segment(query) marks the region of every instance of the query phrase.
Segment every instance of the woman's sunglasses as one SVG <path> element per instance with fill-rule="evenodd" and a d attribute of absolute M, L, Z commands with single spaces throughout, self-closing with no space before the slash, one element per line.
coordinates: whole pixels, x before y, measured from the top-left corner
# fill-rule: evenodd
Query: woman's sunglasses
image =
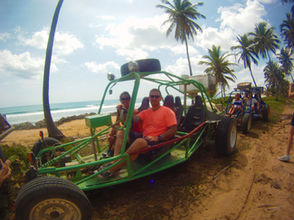
<path fill-rule="evenodd" d="M 160 98 L 160 95 L 151 95 L 148 97 L 153 98 Z"/>
<path fill-rule="evenodd" d="M 123 101 L 127 101 L 131 99 L 127 97 L 126 98 L 122 98 L 119 100 Z"/>

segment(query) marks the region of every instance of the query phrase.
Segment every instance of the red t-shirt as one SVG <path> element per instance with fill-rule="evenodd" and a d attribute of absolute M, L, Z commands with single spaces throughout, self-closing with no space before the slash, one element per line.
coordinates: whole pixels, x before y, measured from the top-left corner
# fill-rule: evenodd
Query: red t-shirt
<path fill-rule="evenodd" d="M 160 108 L 155 111 L 154 112 L 152 108 L 150 108 L 139 113 L 138 115 L 142 121 L 143 136 L 158 136 L 164 133 L 168 130 L 168 128 L 172 126 L 177 125 L 177 122 L 175 114 L 172 110 L 164 106 L 160 106 Z"/>

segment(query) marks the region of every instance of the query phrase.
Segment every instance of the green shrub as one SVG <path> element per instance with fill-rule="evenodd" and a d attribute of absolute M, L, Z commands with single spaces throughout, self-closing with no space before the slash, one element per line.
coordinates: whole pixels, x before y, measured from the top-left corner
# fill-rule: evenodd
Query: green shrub
<path fill-rule="evenodd" d="M 24 175 L 29 167 L 29 163 L 27 153 L 28 155 L 29 150 L 28 148 L 20 145 L 15 145 L 11 146 L 5 145 L 1 145 L 5 158 L 11 160 L 11 171 L 12 169 L 11 175 L 9 179 L 5 181 L 1 187 L 0 194 L 0 219 L 10 219 L 9 215 L 13 212 L 13 205 L 15 201 L 17 193 L 21 187 L 24 182 Z"/>
<path fill-rule="evenodd" d="M 268 97 L 263 98 L 264 102 L 270 106 L 270 115 L 271 121 L 275 123 L 279 120 L 281 113 L 284 109 L 285 108 L 286 98 L 279 98 L 277 101 L 276 98 L 272 96 L 268 96 Z"/>

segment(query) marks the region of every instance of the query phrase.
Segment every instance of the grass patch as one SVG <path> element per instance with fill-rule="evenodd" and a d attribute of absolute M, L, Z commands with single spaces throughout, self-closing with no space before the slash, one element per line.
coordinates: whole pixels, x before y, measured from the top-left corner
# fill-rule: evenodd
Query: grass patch
<path fill-rule="evenodd" d="M 277 101 L 275 97 L 271 96 L 270 96 L 268 97 L 263 98 L 264 102 L 270 106 L 270 110 L 271 114 L 270 116 L 270 120 L 274 123 L 278 122 L 278 121 L 280 117 L 282 111 L 283 113 L 283 111 L 285 107 L 286 101 L 288 99 L 284 98 L 279 98 Z"/>

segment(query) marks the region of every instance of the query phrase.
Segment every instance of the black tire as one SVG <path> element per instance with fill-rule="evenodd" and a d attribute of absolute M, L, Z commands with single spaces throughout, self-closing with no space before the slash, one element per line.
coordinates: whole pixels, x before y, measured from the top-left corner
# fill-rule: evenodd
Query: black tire
<path fill-rule="evenodd" d="M 241 125 L 242 131 L 244 134 L 248 133 L 252 126 L 252 114 L 250 113 L 245 113 L 242 118 Z"/>
<path fill-rule="evenodd" d="M 86 220 L 91 219 L 91 205 L 87 197 L 82 190 L 75 185 L 71 182 L 61 178 L 53 177 L 45 176 L 47 177 L 40 177 L 33 180 L 22 187 L 16 198 L 16 207 L 15 212 L 16 216 L 15 220 L 51 219 L 73 219 Z"/>
<path fill-rule="evenodd" d="M 267 122 L 269 121 L 270 113 L 270 109 L 268 105 L 266 103 L 262 111 L 262 119 Z"/>
<path fill-rule="evenodd" d="M 237 120 L 233 118 L 228 117 L 224 117 L 219 123 L 216 129 L 216 143 L 217 151 L 219 154 L 226 155 L 232 154 L 236 149 L 237 137 Z"/>
<path fill-rule="evenodd" d="M 121 66 L 121 75 L 123 76 L 128 74 L 132 72 L 151 72 L 160 71 L 161 69 L 160 61 L 157 59 L 144 59 L 140 60 L 137 60 L 133 62 L 129 62 Z"/>
<path fill-rule="evenodd" d="M 49 137 L 45 137 L 47 138 L 44 138 L 44 142 L 41 140 L 40 140 L 34 144 L 33 149 L 32 147 L 32 151 L 36 157 L 40 151 L 44 148 L 53 146 L 57 146 L 61 144 L 57 139 Z M 51 153 L 44 153 L 41 158 L 41 160 L 42 164 L 47 162 L 55 156 L 53 152 L 49 152 Z M 62 148 L 61 148 L 57 151 L 66 151 Z"/>

